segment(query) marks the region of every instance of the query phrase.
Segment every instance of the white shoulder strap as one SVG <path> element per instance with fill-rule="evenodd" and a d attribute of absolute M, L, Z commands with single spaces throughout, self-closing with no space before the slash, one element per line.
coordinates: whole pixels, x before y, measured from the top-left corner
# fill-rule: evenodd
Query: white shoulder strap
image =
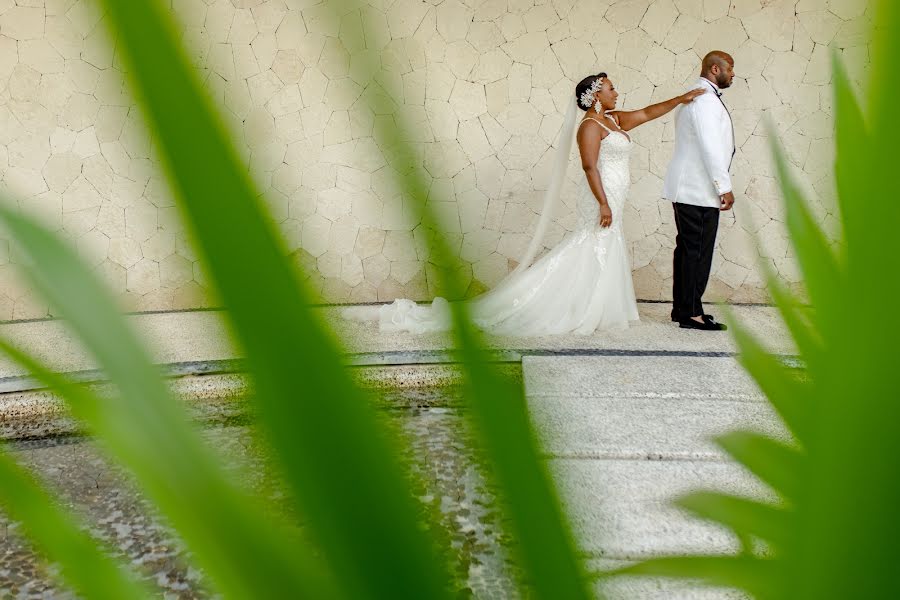
<path fill-rule="evenodd" d="M 582 125 L 585 121 L 590 120 L 595 122 L 598 124 L 609 133 L 612 133 L 612 131 L 598 119 L 588 116 L 582 121 Z M 580 128 L 580 123 L 579 126 Z"/>

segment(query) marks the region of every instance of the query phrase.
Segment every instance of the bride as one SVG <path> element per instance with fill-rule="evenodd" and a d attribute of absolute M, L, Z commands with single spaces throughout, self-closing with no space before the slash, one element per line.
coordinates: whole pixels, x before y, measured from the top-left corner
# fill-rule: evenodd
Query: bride
<path fill-rule="evenodd" d="M 634 111 L 615 111 L 618 94 L 605 72 L 584 78 L 575 88 L 575 101 L 571 103 L 559 136 L 554 169 L 535 236 L 517 268 L 491 290 L 467 301 L 473 321 L 482 329 L 496 334 L 524 336 L 573 333 L 589 334 L 598 329 L 624 328 L 639 319 L 622 225 L 622 217 L 630 182 L 629 156 L 633 142 L 627 132 L 670 111 L 704 93 L 704 89 L 696 89 L 675 98 Z M 439 297 L 429 305 L 418 305 L 409 299 L 397 299 L 392 304 L 347 308 L 344 313 L 345 318 L 364 321 L 378 321 L 381 331 L 405 331 L 419 333 L 451 329 L 450 303 Z M 569 156 L 578 107 L 585 113 L 578 124 L 577 142 L 585 177 L 578 187 L 576 203 L 579 219 L 576 229 L 532 265 L 559 196 Z"/>

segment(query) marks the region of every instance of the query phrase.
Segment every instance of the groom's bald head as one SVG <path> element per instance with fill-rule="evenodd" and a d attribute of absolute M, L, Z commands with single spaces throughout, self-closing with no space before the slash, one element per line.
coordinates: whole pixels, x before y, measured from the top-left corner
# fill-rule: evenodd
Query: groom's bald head
<path fill-rule="evenodd" d="M 716 50 L 709 53 L 703 58 L 701 76 L 715 82 L 718 87 L 724 89 L 731 85 L 734 75 L 734 60 L 732 56 L 725 52 Z"/>

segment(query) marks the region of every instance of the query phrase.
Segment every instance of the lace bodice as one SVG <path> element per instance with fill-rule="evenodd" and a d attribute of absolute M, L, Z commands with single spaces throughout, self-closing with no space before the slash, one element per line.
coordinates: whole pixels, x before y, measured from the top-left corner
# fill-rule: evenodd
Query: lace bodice
<path fill-rule="evenodd" d="M 609 133 L 601 143 L 598 161 L 602 184 L 613 214 L 613 224 L 610 229 L 621 229 L 622 213 L 630 184 L 630 155 L 632 143 L 625 133 L 607 128 Z M 591 190 L 585 177 L 579 185 L 577 204 L 580 228 L 592 229 L 598 227 L 599 205 Z"/>

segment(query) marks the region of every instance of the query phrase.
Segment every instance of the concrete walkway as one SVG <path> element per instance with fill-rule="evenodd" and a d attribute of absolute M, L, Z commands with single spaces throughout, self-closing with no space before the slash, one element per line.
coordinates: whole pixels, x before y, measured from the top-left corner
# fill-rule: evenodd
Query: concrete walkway
<path fill-rule="evenodd" d="M 769 495 L 747 472 L 727 459 L 710 441 L 711 436 L 741 427 L 785 437 L 783 429 L 758 389 L 733 358 L 735 347 L 728 333 L 682 330 L 668 320 L 668 305 L 644 302 L 640 307 L 642 322 L 622 333 L 534 338 L 492 338 L 499 360 L 521 361 L 528 404 L 580 541 L 596 569 L 607 569 L 650 556 L 688 552 L 713 553 L 734 551 L 737 541 L 724 530 L 691 518 L 669 505 L 670 499 L 691 489 L 710 488 L 763 498 Z M 220 311 L 133 315 L 129 319 L 153 350 L 155 359 L 178 373 L 209 372 L 211 363 L 227 371 L 240 357 L 225 331 Z M 382 334 L 374 326 L 342 321 L 337 306 L 316 309 L 325 324 L 336 332 L 346 351 L 347 363 L 359 365 L 410 365 L 448 360 L 446 335 Z M 39 355 L 60 371 L 88 371 L 93 368 L 58 320 L 0 324 L 0 335 Z M 609 598 L 694 599 L 743 597 L 733 592 L 657 580 L 618 580 L 604 586 Z M 772 307 L 733 306 L 735 315 L 775 353 L 791 356 L 793 348 Z M 32 384 L 15 364 L 0 359 L 0 392 L 24 390 Z M 0 421 L 3 417 L 3 398 L 0 394 Z"/>
<path fill-rule="evenodd" d="M 669 504 L 671 499 L 695 489 L 713 489 L 743 496 L 771 497 L 743 468 L 727 459 L 709 438 L 738 428 L 787 437 L 773 411 L 753 383 L 732 357 L 636 356 L 608 357 L 524 357 L 523 368 L 529 407 L 565 499 L 583 549 L 598 560 L 597 567 L 603 569 L 654 556 L 689 553 L 705 554 L 734 552 L 738 547 L 736 538 L 722 528 L 692 518 Z M 609 584 L 608 596 L 615 598 L 727 598 L 742 597 L 726 590 L 710 590 L 663 581 L 621 579 Z"/>

